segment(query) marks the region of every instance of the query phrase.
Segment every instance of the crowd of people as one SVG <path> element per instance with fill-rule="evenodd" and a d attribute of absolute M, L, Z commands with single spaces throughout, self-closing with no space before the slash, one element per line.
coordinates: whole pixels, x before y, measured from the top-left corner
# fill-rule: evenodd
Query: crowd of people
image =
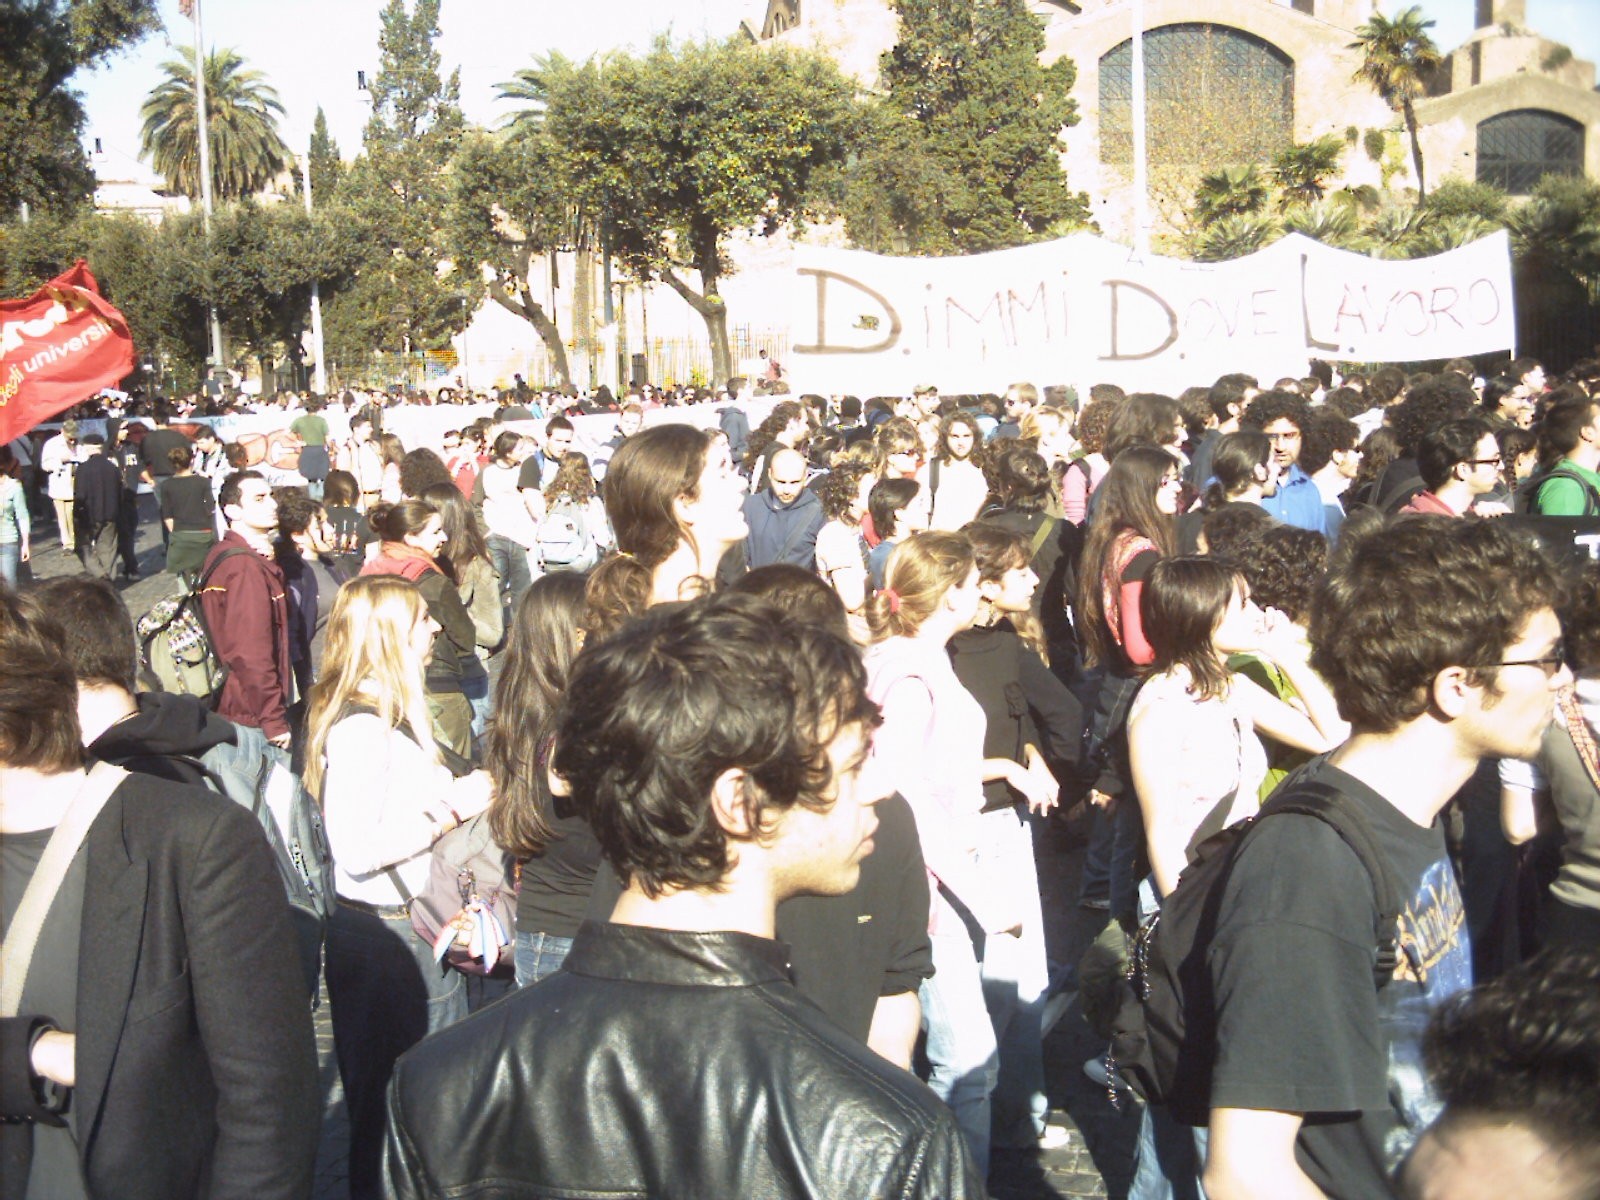
<path fill-rule="evenodd" d="M 614 413 L 609 438 L 584 440 L 561 398 L 520 387 L 435 445 L 404 445 L 377 395 L 336 397 L 347 419 L 330 426 L 322 397 L 289 397 L 300 483 L 269 479 L 167 402 L 116 404 L 102 436 L 68 419 L 46 439 L 0 449 L 0 799 L 6 961 L 0 1027 L 7 1197 L 305 1196 L 319 1124 L 309 1002 L 324 979 L 350 1126 L 350 1195 L 984 1196 L 992 1155 L 1053 1144 L 1043 1047 L 1049 999 L 1092 984 L 1046 927 L 1038 869 L 1052 821 L 1087 827 L 1076 905 L 1133 956 L 1204 848 L 1235 838 L 1202 949 L 1211 1066 L 1204 1096 L 1142 1106 L 1132 1198 L 1594 1196 L 1600 1164 L 1600 570 L 1550 549 L 1524 517 L 1600 518 L 1600 364 L 1552 380 L 1525 358 L 1484 380 L 1470 363 L 1263 381 L 1233 374 L 1176 396 L 1012 385 L 1002 396 L 785 397 L 752 427 L 734 384 L 709 423 L 677 420 L 661 394 L 586 397 L 578 410 Z M 195 593 L 224 678 L 214 698 L 148 691 L 115 570 L 137 577 L 140 518 L 158 520 L 166 570 Z M 224 772 L 303 788 L 325 822 L 336 902 L 320 939 L 297 936 L 261 825 L 205 784 Z M 505 867 L 515 898 L 494 917 L 453 850 L 468 833 Z M 52 517 L 83 571 L 27 585 L 32 523 Z M 419 898 L 459 867 L 462 909 L 434 943 L 417 932 Z M 1346 828 L 1288 804 L 1308 790 L 1337 794 Z M 1111 1055 L 1082 1065 L 1120 1103 L 1128 1087 Z"/>

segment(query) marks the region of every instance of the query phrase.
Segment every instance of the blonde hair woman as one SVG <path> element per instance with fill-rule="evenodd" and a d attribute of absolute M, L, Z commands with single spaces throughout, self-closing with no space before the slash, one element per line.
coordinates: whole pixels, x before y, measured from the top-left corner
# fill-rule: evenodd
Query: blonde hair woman
<path fill-rule="evenodd" d="M 352 1200 L 378 1196 L 385 1094 L 396 1058 L 424 1036 L 466 1015 L 464 978 L 435 960 L 432 949 L 414 934 L 408 905 L 428 880 L 431 847 L 445 832 L 488 807 L 490 779 L 480 770 L 455 778 L 431 736 L 423 673 L 439 628 L 415 584 L 394 576 L 362 576 L 341 587 L 330 616 L 322 676 L 311 692 L 304 784 L 321 802 L 334 863 L 338 905 L 328 925 L 325 968 L 336 1051 L 351 1127 L 349 1171 Z"/>
<path fill-rule="evenodd" d="M 1038 898 L 1018 896 L 1008 880 L 985 869 L 984 784 L 986 776 L 1022 769 L 984 758 L 986 723 L 983 709 L 954 675 L 946 644 L 975 621 L 981 597 L 973 547 L 961 534 L 922 531 L 899 543 L 888 560 L 884 587 L 867 603 L 866 614 L 876 642 L 866 653 L 869 695 L 882 707 L 883 722 L 875 737 L 874 752 L 914 811 L 932 895 L 929 928 L 936 974 L 921 986 L 931 1086 L 952 1108 L 982 1173 L 987 1171 L 991 1134 L 991 1099 L 999 1074 L 998 1044 L 984 998 L 985 969 L 1012 976 L 1025 911 L 1038 912 Z M 1005 1144 L 1026 1144 L 1031 1112 L 1001 1115 L 1000 1129 Z M 985 934 L 981 951 L 967 928 L 969 921 Z"/>

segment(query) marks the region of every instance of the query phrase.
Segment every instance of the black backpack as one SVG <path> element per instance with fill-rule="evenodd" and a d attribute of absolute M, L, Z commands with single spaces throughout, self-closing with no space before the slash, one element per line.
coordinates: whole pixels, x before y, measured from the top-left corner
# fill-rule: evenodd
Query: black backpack
<path fill-rule="evenodd" d="M 1546 470 L 1536 470 L 1529 478 L 1518 485 L 1513 495 L 1513 510 L 1518 513 L 1539 514 L 1537 503 L 1538 494 L 1546 482 L 1556 479 L 1567 479 L 1576 482 L 1581 486 L 1584 496 L 1584 517 L 1600 516 L 1600 495 L 1591 483 L 1576 472 L 1568 468 L 1557 466 Z"/>
<path fill-rule="evenodd" d="M 1257 824 L 1280 813 L 1311 815 L 1331 826 L 1352 849 L 1372 879 L 1376 906 L 1374 984 L 1380 989 L 1392 977 L 1399 960 L 1397 923 L 1401 910 L 1400 895 L 1368 821 L 1357 806 L 1334 787 L 1314 780 L 1297 783 L 1290 779 L 1254 817 L 1224 829 L 1201 843 L 1173 891 L 1135 937 L 1113 1030 L 1108 1071 L 1121 1077 L 1146 1102 L 1164 1104 L 1178 1122 L 1198 1126 L 1208 1124 L 1212 1073 L 1216 1056 L 1217 1015 L 1208 961 L 1227 881 L 1242 846 Z"/>

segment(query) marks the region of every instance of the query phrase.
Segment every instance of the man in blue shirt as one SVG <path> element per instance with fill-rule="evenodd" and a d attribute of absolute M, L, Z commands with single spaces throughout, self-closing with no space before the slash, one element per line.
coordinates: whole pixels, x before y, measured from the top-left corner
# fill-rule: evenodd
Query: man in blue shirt
<path fill-rule="evenodd" d="M 1267 512 L 1283 523 L 1327 535 L 1326 515 L 1321 494 L 1311 477 L 1299 465 L 1304 429 L 1310 420 L 1310 408 L 1302 398 L 1287 392 L 1272 390 L 1260 394 L 1250 404 L 1240 422 L 1242 428 L 1256 429 L 1266 434 L 1271 442 L 1273 458 L 1281 473 L 1277 493 L 1260 501 Z"/>

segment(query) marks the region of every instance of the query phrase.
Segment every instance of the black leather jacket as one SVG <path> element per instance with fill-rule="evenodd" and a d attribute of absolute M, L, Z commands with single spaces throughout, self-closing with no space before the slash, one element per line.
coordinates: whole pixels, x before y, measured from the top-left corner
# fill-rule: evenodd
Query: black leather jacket
<path fill-rule="evenodd" d="M 980 1198 L 986 1194 L 949 1110 L 925 1087 L 832 1025 L 789 981 L 784 944 L 739 933 L 694 934 L 586 921 L 560 972 L 427 1039 L 400 1060 L 391 1085 L 384 1167 L 386 1195 L 396 1200 L 455 1195 L 651 1197 L 655 1200 L 792 1197 L 862 1200 L 871 1197 Z"/>

